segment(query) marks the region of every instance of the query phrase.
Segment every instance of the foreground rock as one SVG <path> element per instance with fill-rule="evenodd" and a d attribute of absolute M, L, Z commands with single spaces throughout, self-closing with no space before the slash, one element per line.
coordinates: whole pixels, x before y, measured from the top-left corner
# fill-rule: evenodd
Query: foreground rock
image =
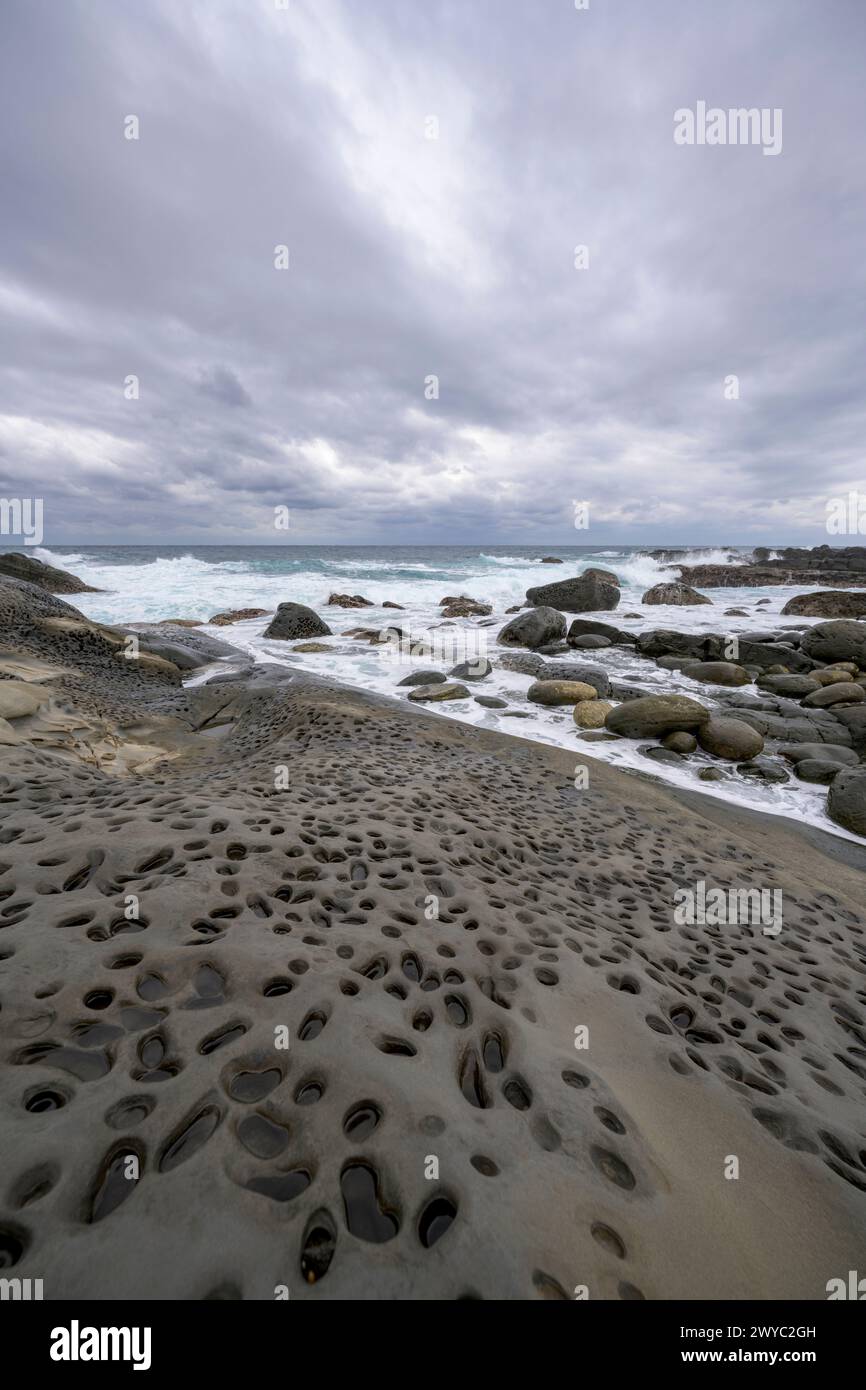
<path fill-rule="evenodd" d="M 296 640 L 332 635 L 332 629 L 310 608 L 293 602 L 286 602 L 279 605 L 272 621 L 263 634 L 267 638 L 282 640 Z"/>
<path fill-rule="evenodd" d="M 607 716 L 606 727 L 612 732 L 629 737 L 661 737 L 670 732 L 681 730 L 689 731 L 698 729 L 710 719 L 710 711 L 695 700 L 682 694 L 644 696 L 619 705 Z"/>
<path fill-rule="evenodd" d="M 103 592 L 86 584 L 73 574 L 24 554 L 14 552 L 0 555 L 0 574 L 9 577 L 36 585 L 47 592 L 58 594 L 88 593 Z"/>
<path fill-rule="evenodd" d="M 749 674 L 743 667 L 731 662 L 721 661 L 712 661 L 708 662 L 690 662 L 684 669 L 684 674 L 698 681 L 732 687 L 742 686 L 751 682 Z"/>
<path fill-rule="evenodd" d="M 597 692 L 593 686 L 579 681 L 555 680 L 540 680 L 531 685 L 526 696 L 531 702 L 548 706 L 573 705 L 581 701 L 596 700 Z"/>
<path fill-rule="evenodd" d="M 657 583 L 643 594 L 641 603 L 651 605 L 678 605 L 685 606 L 705 604 L 711 604 L 712 600 L 686 584 L 678 582 Z"/>
<path fill-rule="evenodd" d="M 764 745 L 763 737 L 748 724 L 734 718 L 713 715 L 710 719 L 701 726 L 697 734 L 698 742 L 703 750 L 715 756 L 726 759 L 741 761 L 753 758 L 762 752 Z"/>
<path fill-rule="evenodd" d="M 552 608 L 541 606 L 522 611 L 501 630 L 497 639 L 500 644 L 505 646 L 535 648 L 543 647 L 564 637 L 566 628 L 565 620 L 561 613 Z"/>
<path fill-rule="evenodd" d="M 526 593 L 527 602 L 537 606 L 547 606 L 566 612 L 586 612 L 610 610 L 616 608 L 620 600 L 620 587 L 618 578 L 611 571 L 592 568 L 574 578 L 528 589 Z"/>
<path fill-rule="evenodd" d="M 486 658 L 477 657 L 470 660 L 459 663 L 452 668 L 448 673 L 449 678 L 460 681 L 479 681 L 487 678 L 493 672 L 493 666 Z"/>
<path fill-rule="evenodd" d="M 796 615 L 832 618 L 861 618 L 866 616 L 866 593 L 851 591 L 821 590 L 814 593 L 794 596 L 784 606 L 781 611 L 782 615 Z"/>
<path fill-rule="evenodd" d="M 466 686 L 459 683 L 446 681 L 416 687 L 410 691 L 408 698 L 412 701 L 421 703 L 430 702 L 440 702 L 459 699 L 468 698 L 470 693 Z"/>
<path fill-rule="evenodd" d="M 581 729 L 600 729 L 605 727 L 606 719 L 614 707 L 610 703 L 600 699 L 585 699 L 575 705 L 573 716 L 575 724 Z"/>
<path fill-rule="evenodd" d="M 827 805 L 828 814 L 838 824 L 857 835 L 866 836 L 866 767 L 855 769 L 842 769 L 834 779 L 830 788 Z"/>

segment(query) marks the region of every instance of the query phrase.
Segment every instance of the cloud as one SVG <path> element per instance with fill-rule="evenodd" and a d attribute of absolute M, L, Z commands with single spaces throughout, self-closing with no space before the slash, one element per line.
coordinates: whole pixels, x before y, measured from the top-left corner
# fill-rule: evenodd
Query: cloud
<path fill-rule="evenodd" d="M 0 70 L 5 208 L 0 234 L 0 494 L 44 496 L 47 543 L 273 541 L 273 507 L 289 505 L 297 542 L 823 542 L 826 497 L 862 487 L 866 400 L 860 307 L 864 193 L 859 173 L 866 98 L 857 68 L 865 26 L 859 0 L 840 0 L 829 10 L 798 0 L 687 9 L 675 0 L 573 6 L 516 0 L 341 3 L 204 0 L 119 7 L 110 0 L 73 0 L 62 6 L 6 0 Z M 755 147 L 682 147 L 673 142 L 674 111 L 696 104 L 784 109 L 784 151 L 772 160 Z M 591 531 L 573 532 L 572 498 L 589 500 Z M 138 116 L 139 140 L 124 138 L 127 116 Z M 289 269 L 275 268 L 276 247 L 289 247 Z M 724 398 L 729 375 L 739 378 L 739 399 Z M 575 269 L 575 246 L 588 247 L 588 267 Z M 128 375 L 139 377 L 138 399 L 124 395 Z M 424 395 L 431 374 L 440 380 L 437 400 Z"/>

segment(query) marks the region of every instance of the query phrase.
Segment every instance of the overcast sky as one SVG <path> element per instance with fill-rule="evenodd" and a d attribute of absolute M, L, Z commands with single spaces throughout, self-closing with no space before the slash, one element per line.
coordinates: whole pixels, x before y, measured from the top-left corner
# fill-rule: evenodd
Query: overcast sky
<path fill-rule="evenodd" d="M 862 0 L 597 0 L 579 11 L 572 0 L 284 0 L 143 0 L 1 0 L 0 5 L 0 496 L 45 498 L 45 542 L 338 543 L 844 542 L 825 533 L 827 499 L 866 486 L 866 355 L 864 351 L 866 7 Z M 754 145 L 676 145 L 674 111 L 697 105 L 782 109 L 783 150 L 773 157 Z M 573 529 L 573 500 L 589 502 L 590 531 Z M 275 506 L 290 508 L 291 532 L 274 533 Z M 740 399 L 726 399 L 725 379 L 737 375 Z M 275 268 L 275 247 L 286 245 L 290 268 Z M 425 379 L 437 376 L 439 399 L 425 398 Z M 138 117 L 139 139 L 126 139 L 128 116 Z M 588 247 L 588 267 L 575 268 L 577 245 Z M 128 377 L 139 378 L 139 399 L 126 399 Z"/>

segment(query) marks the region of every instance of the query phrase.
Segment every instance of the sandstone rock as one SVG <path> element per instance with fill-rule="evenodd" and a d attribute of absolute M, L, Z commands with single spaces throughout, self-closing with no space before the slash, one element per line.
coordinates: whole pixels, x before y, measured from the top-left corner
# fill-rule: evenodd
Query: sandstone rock
<path fill-rule="evenodd" d="M 546 606 L 573 613 L 609 610 L 615 609 L 620 600 L 620 588 L 618 579 L 612 572 L 592 568 L 573 578 L 551 584 L 527 589 L 526 601 L 534 605 Z"/>
<path fill-rule="evenodd" d="M 739 686 L 750 683 L 750 678 L 748 673 L 742 666 L 726 661 L 693 662 L 687 666 L 684 673 L 693 679 L 713 684 L 728 686 Z"/>
<path fill-rule="evenodd" d="M 572 705 L 582 701 L 596 700 L 597 692 L 593 686 L 579 681 L 553 680 L 541 680 L 534 683 L 527 692 L 527 698 L 534 703 L 549 706 Z"/>
<path fill-rule="evenodd" d="M 103 592 L 86 584 L 73 574 L 24 554 L 13 552 L 0 555 L 0 574 L 22 581 L 34 584 L 49 593 L 71 594 L 85 592 Z"/>
<path fill-rule="evenodd" d="M 573 713 L 574 722 L 581 729 L 599 729 L 604 727 L 608 715 L 614 707 L 609 703 L 599 699 L 585 699 L 576 704 Z"/>
<path fill-rule="evenodd" d="M 702 749 L 717 757 L 734 760 L 745 760 L 753 758 L 762 752 L 764 745 L 763 737 L 746 722 L 726 716 L 713 716 L 700 727 L 698 734 L 698 741 Z"/>
<path fill-rule="evenodd" d="M 824 708 L 843 703 L 859 703 L 866 699 L 866 690 L 861 686 L 853 682 L 841 681 L 830 684 L 808 694 L 802 701 L 804 707 L 811 708 Z"/>
<path fill-rule="evenodd" d="M 500 631 L 497 642 L 505 646 L 520 646 L 530 648 L 536 648 L 561 638 L 565 633 L 565 620 L 561 613 L 550 607 L 541 606 L 524 610 Z"/>
<path fill-rule="evenodd" d="M 48 693 L 37 685 L 27 682 L 3 679 L 0 683 L 0 719 L 10 720 L 32 715 L 43 705 L 47 703 Z"/>
<path fill-rule="evenodd" d="M 643 594 L 641 603 L 651 605 L 658 605 L 667 604 L 684 606 L 688 605 L 711 604 L 712 600 L 708 597 L 701 594 L 686 584 L 675 582 L 655 584 Z"/>
<path fill-rule="evenodd" d="M 445 682 L 416 687 L 410 691 L 408 698 L 412 701 L 419 702 L 439 702 L 460 699 L 469 697 L 470 692 L 464 685 L 454 682 Z"/>
<path fill-rule="evenodd" d="M 848 830 L 861 836 L 866 836 L 866 767 L 855 769 L 843 769 L 833 781 L 828 796 L 827 809 L 831 819 Z"/>
<path fill-rule="evenodd" d="M 264 637 L 281 640 L 296 640 L 332 635 L 332 630 L 311 608 L 292 602 L 284 602 L 279 605 L 271 622 L 264 632 Z"/>
<path fill-rule="evenodd" d="M 785 605 L 781 611 L 783 615 L 793 614 L 797 615 L 830 618 L 849 618 L 853 619 L 866 617 L 866 593 L 852 590 L 820 590 L 814 593 L 794 596 Z"/>
<path fill-rule="evenodd" d="M 710 719 L 710 712 L 697 701 L 688 696 L 675 695 L 649 695 L 629 701 L 614 708 L 606 718 L 606 726 L 610 731 L 629 737 L 661 737 L 672 731 L 697 729 Z"/>
<path fill-rule="evenodd" d="M 229 610 L 215 615 L 208 619 L 209 625 L 226 626 L 239 621 L 256 618 L 268 615 L 269 611 L 261 608 L 246 608 L 235 610 Z"/>

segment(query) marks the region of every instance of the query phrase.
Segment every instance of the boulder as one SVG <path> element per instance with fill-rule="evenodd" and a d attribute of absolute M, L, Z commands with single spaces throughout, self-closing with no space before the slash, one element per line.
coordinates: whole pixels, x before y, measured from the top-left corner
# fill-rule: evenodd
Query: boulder
<path fill-rule="evenodd" d="M 464 685 L 454 682 L 445 682 L 416 687 L 409 692 L 409 700 L 417 702 L 439 702 L 460 699 L 469 697 L 470 692 Z"/>
<path fill-rule="evenodd" d="M 550 607 L 538 606 L 523 610 L 501 630 L 498 637 L 498 642 L 505 646 L 535 648 L 543 646 L 564 636 L 566 627 L 565 620 L 561 613 Z"/>
<path fill-rule="evenodd" d="M 618 578 L 610 571 L 591 568 L 580 575 L 563 581 L 528 589 L 526 595 L 527 601 L 534 605 L 546 606 L 573 613 L 609 610 L 616 608 L 620 600 L 620 588 Z"/>
<path fill-rule="evenodd" d="M 710 719 L 710 712 L 697 701 L 689 697 L 675 694 L 643 696 L 619 705 L 611 711 L 606 720 L 606 727 L 612 732 L 629 737 L 662 737 L 669 732 L 698 729 Z"/>
<path fill-rule="evenodd" d="M 744 668 L 734 663 L 723 661 L 689 662 L 684 672 L 689 678 L 708 683 L 726 686 L 739 686 L 750 683 L 750 676 Z"/>
<path fill-rule="evenodd" d="M 602 649 L 612 645 L 610 639 L 599 634 L 584 634 L 576 636 L 571 644 L 574 648 L 591 650 L 596 649 Z"/>
<path fill-rule="evenodd" d="M 561 564 L 565 562 L 559 558 L 550 556 L 546 556 L 541 558 L 540 562 L 548 564 Z"/>
<path fill-rule="evenodd" d="M 802 702 L 803 706 L 809 708 L 826 708 L 837 704 L 854 703 L 860 703 L 866 700 L 866 690 L 861 686 L 853 682 L 841 681 L 820 688 L 807 695 Z"/>
<path fill-rule="evenodd" d="M 753 758 L 762 752 L 764 745 L 763 737 L 746 722 L 726 716 L 713 716 L 701 726 L 698 732 L 698 741 L 702 749 L 714 756 L 732 760 L 747 760 Z"/>
<path fill-rule="evenodd" d="M 449 678 L 460 680 L 479 681 L 484 679 L 492 673 L 494 667 L 486 658 L 476 657 L 471 660 L 462 662 L 454 666 L 448 673 Z"/>
<path fill-rule="evenodd" d="M 827 809 L 831 819 L 844 828 L 860 836 L 866 836 L 866 767 L 856 769 L 843 769 L 832 782 L 828 796 Z"/>
<path fill-rule="evenodd" d="M 866 592 L 851 590 L 820 590 L 813 593 L 798 595 L 791 598 L 781 610 L 782 615 L 796 615 L 829 618 L 848 618 L 853 619 L 866 617 Z"/>
<path fill-rule="evenodd" d="M 526 696 L 531 702 L 547 706 L 573 705 L 581 701 L 596 700 L 597 692 L 594 687 L 584 682 L 563 680 L 540 680 L 531 685 Z"/>
<path fill-rule="evenodd" d="M 783 784 L 790 781 L 790 777 L 787 771 L 771 758 L 762 756 L 737 764 L 737 774 L 747 778 L 769 784 Z"/>
<path fill-rule="evenodd" d="M 497 664 L 502 669 L 537 678 L 545 665 L 542 657 L 531 652 L 510 652 L 497 657 Z"/>
<path fill-rule="evenodd" d="M 642 595 L 641 603 L 651 605 L 678 605 L 683 606 L 705 604 L 711 604 L 712 600 L 686 584 L 678 582 L 669 582 L 655 584 Z"/>
<path fill-rule="evenodd" d="M 507 708 L 507 701 L 497 697 L 475 695 L 473 698 L 474 702 L 486 708 L 495 709 L 500 709 Z"/>
<path fill-rule="evenodd" d="M 382 608 L 394 609 L 404 611 L 404 606 L 392 601 L 384 601 L 381 606 Z"/>
<path fill-rule="evenodd" d="M 794 697 L 802 697 L 820 689 L 820 683 L 811 675 L 796 674 L 774 675 L 764 674 L 758 677 L 757 684 L 760 688 L 772 693 Z"/>
<path fill-rule="evenodd" d="M 610 693 L 610 680 L 607 672 L 600 667 L 587 663 L 559 661 L 543 664 L 536 674 L 537 679 L 541 681 L 572 681 L 585 683 L 593 687 L 599 697 L 604 698 Z"/>
<path fill-rule="evenodd" d="M 492 612 L 492 605 L 479 602 L 465 595 L 459 596 L 448 596 L 439 602 L 442 610 L 442 616 L 446 618 L 457 618 L 479 616 L 489 616 Z"/>
<path fill-rule="evenodd" d="M 208 619 L 208 624 L 219 626 L 231 625 L 239 621 L 267 616 L 270 610 L 259 608 L 245 608 L 237 610 L 229 610 L 215 615 Z"/>
<path fill-rule="evenodd" d="M 804 634 L 802 641 L 802 650 L 814 660 L 829 663 L 840 661 L 853 661 L 861 669 L 866 669 L 866 622 L 842 619 L 817 624 Z"/>
<path fill-rule="evenodd" d="M 329 635 L 333 635 L 331 629 L 311 608 L 292 602 L 284 602 L 279 605 L 271 622 L 263 634 L 265 638 L 281 640 L 300 640 Z"/>
<path fill-rule="evenodd" d="M 567 640 L 570 646 L 574 646 L 579 638 L 588 635 L 596 635 L 606 637 L 612 645 L 633 645 L 635 641 L 634 636 L 611 625 L 598 620 L 582 619 L 574 619 L 569 627 Z"/>
<path fill-rule="evenodd" d="M 662 745 L 666 748 L 682 755 L 686 755 L 695 751 L 698 745 L 697 740 L 693 734 L 683 731 L 675 731 L 665 736 L 662 741 Z"/>
<path fill-rule="evenodd" d="M 702 661 L 723 660 L 726 638 L 722 635 L 710 633 L 701 634 L 681 633 L 671 629 L 650 629 L 637 635 L 635 642 L 638 654 L 650 658 L 671 655 L 690 657 Z"/>
<path fill-rule="evenodd" d="M 842 770 L 838 763 L 825 759 L 809 758 L 799 761 L 795 766 L 795 775 L 799 780 L 820 785 L 829 785 Z"/>
<path fill-rule="evenodd" d="M 841 766 L 856 766 L 859 762 L 858 755 L 853 749 L 846 747 L 816 743 L 812 744 L 803 743 L 794 745 L 785 745 L 779 748 L 778 752 L 788 760 L 797 763 L 804 760 L 811 760 L 832 761 Z"/>
<path fill-rule="evenodd" d="M 295 652 L 305 654 L 321 654 L 331 652 L 332 648 L 320 642 L 314 641 L 307 641 L 295 645 L 292 649 Z"/>
<path fill-rule="evenodd" d="M 0 555 L 0 574 L 22 581 L 34 584 L 49 593 L 68 594 L 86 592 L 103 592 L 86 584 L 76 576 L 64 570 L 45 563 L 25 554 L 14 552 Z"/>
<path fill-rule="evenodd" d="M 345 594 L 331 593 L 327 601 L 327 606 L 335 606 L 346 609 L 355 609 L 376 606 L 373 602 L 357 594 L 353 595 Z"/>
<path fill-rule="evenodd" d="M 599 729 L 604 727 L 608 715 L 614 707 L 609 703 L 599 699 L 586 699 L 576 704 L 573 713 L 574 722 L 581 729 Z"/>
<path fill-rule="evenodd" d="M 434 670 L 420 670 L 411 673 L 398 682 L 398 686 L 420 686 L 440 683 L 444 683 L 446 679 L 445 675 Z"/>

